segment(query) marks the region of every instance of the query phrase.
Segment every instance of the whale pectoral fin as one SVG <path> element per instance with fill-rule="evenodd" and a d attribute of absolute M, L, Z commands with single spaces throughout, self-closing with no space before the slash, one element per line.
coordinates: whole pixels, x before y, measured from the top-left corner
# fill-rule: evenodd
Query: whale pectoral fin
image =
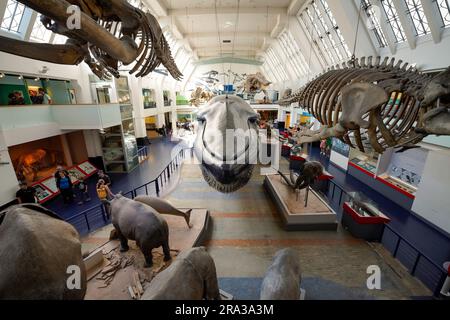
<path fill-rule="evenodd" d="M 190 223 L 190 219 L 191 215 L 193 209 L 190 209 L 186 211 L 185 214 L 185 219 L 187 223 L 189 228 L 191 228 L 194 226 Z"/>

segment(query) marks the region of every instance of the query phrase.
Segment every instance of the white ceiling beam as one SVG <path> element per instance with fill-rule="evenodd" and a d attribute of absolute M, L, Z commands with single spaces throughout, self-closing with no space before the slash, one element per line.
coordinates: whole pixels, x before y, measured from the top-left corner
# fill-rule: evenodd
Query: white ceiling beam
<path fill-rule="evenodd" d="M 401 24 L 402 24 L 410 49 L 415 49 L 416 47 L 416 40 L 417 40 L 415 32 L 414 27 L 411 20 L 407 15 L 408 8 L 405 3 L 404 0 L 393 0 L 393 4 L 396 10 Z"/>
<path fill-rule="evenodd" d="M 288 8 L 284 7 L 257 7 L 253 8 L 249 7 L 239 7 L 239 15 L 265 15 L 268 13 L 269 15 L 286 14 Z M 180 16 L 187 17 L 185 16 L 206 15 L 215 15 L 216 11 L 214 7 L 210 8 L 194 8 L 176 9 L 172 9 L 168 10 L 168 15 L 173 16 Z M 235 15 L 238 11 L 238 7 L 217 7 L 217 14 L 233 14 Z"/>
<path fill-rule="evenodd" d="M 380 0 L 373 0 L 373 5 L 378 7 L 379 8 L 380 8 L 381 17 L 380 26 L 386 38 L 391 54 L 394 55 L 396 54 L 397 48 L 396 38 L 394 33 L 392 29 L 387 22 L 389 20 L 386 13 L 383 9 L 383 5 Z"/>
<path fill-rule="evenodd" d="M 423 9 L 425 15 L 428 21 L 432 36 L 433 39 L 436 44 L 440 42 L 441 40 L 441 34 L 442 30 L 441 25 L 441 17 L 438 6 L 432 1 L 422 1 Z"/>
<path fill-rule="evenodd" d="M 168 11 L 164 4 L 163 4 L 161 0 L 142 0 L 142 1 L 153 13 L 159 17 L 169 16 L 168 15 Z"/>
<path fill-rule="evenodd" d="M 216 30 L 211 32 L 206 32 L 190 33 L 186 35 L 186 38 L 190 40 L 194 39 L 209 38 L 213 38 L 217 39 L 218 35 Z M 259 38 L 270 37 L 270 33 L 258 32 L 238 32 L 238 37 L 241 38 Z M 231 40 L 234 36 L 234 32 L 221 32 L 220 34 L 222 39 L 230 38 Z"/>
<path fill-rule="evenodd" d="M 271 37 L 276 39 L 287 26 L 288 22 L 287 15 L 285 14 L 281 14 L 277 16 L 277 21 L 274 27 L 271 32 Z"/>
<path fill-rule="evenodd" d="M 251 50 L 255 51 L 260 49 L 259 48 L 250 46 L 240 45 L 236 45 L 233 47 L 232 44 L 228 46 L 226 46 L 222 45 L 222 50 L 225 51 L 229 51 L 234 49 L 237 50 Z M 217 47 L 205 46 L 198 46 L 200 47 L 195 47 L 194 50 L 199 51 L 205 51 L 213 49 L 217 49 Z"/>
<path fill-rule="evenodd" d="M 305 3 L 308 1 L 306 0 L 292 0 L 288 8 L 287 13 L 288 15 L 293 16 L 297 15 L 297 14 Z"/>

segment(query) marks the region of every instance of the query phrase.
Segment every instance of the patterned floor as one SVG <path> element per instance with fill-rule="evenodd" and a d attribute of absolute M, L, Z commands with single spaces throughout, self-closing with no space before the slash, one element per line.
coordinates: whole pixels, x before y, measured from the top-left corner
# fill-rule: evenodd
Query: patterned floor
<path fill-rule="evenodd" d="M 354 238 L 340 227 L 338 231 L 288 232 L 283 230 L 275 207 L 263 188 L 263 178 L 258 167 L 247 186 L 232 194 L 222 194 L 209 187 L 203 179 L 199 166 L 195 164 L 184 163 L 181 169 L 177 187 L 165 198 L 177 207 L 206 208 L 210 210 L 212 218 L 212 229 L 209 239 L 205 244 L 215 261 L 221 289 L 230 293 L 237 299 L 258 299 L 261 282 L 274 254 L 282 248 L 290 247 L 298 252 L 302 270 L 302 288 L 306 290 L 306 299 L 316 300 L 323 299 L 339 300 L 354 299 L 420 299 L 431 296 L 431 292 L 407 272 L 382 246 L 370 244 Z M 110 227 L 106 227 L 84 239 L 83 248 L 89 250 L 107 241 Z M 368 290 L 366 284 L 368 276 L 367 267 L 375 264 L 381 268 L 381 290 Z M 282 159 L 282 170 L 287 170 L 287 163 Z"/>

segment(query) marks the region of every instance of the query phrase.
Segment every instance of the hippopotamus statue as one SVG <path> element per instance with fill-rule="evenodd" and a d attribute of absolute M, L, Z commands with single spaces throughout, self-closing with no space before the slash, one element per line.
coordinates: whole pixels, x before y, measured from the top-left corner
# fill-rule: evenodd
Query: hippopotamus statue
<path fill-rule="evenodd" d="M 5 299 L 37 300 L 42 299 L 47 300 L 81 300 L 85 296 L 87 285 L 85 266 L 82 257 L 81 243 L 78 232 L 69 224 L 64 221 L 54 213 L 36 204 L 25 204 L 10 207 L 0 213 L 0 300 Z M 73 271 L 73 266 L 78 267 L 78 273 Z M 71 276 L 77 277 L 76 281 L 71 282 Z"/>
<path fill-rule="evenodd" d="M 300 300 L 300 293 L 301 271 L 297 253 L 291 249 L 284 249 L 277 252 L 270 267 L 269 267 L 262 284 L 260 295 L 261 300 Z"/>
<path fill-rule="evenodd" d="M 146 289 L 142 297 L 142 300 L 219 300 L 220 295 L 214 260 L 213 260 L 204 247 L 197 247 L 181 252 L 170 266 L 155 277 Z"/>
<path fill-rule="evenodd" d="M 192 210 L 191 208 L 185 212 L 179 210 L 174 207 L 167 201 L 163 199 L 155 197 L 147 196 L 136 196 L 134 200 L 145 204 L 150 206 L 158 212 L 158 213 L 171 215 L 180 216 L 184 218 L 189 228 L 191 228 L 190 222 L 190 218 Z"/>
<path fill-rule="evenodd" d="M 148 268 L 153 265 L 152 258 L 152 249 L 162 246 L 164 254 L 164 261 L 171 260 L 170 250 L 168 241 L 169 239 L 169 231 L 167 223 L 163 217 L 153 208 L 143 203 L 126 198 L 119 194 L 110 202 L 110 208 L 112 223 L 116 230 L 121 244 L 121 252 L 129 251 L 128 240 L 134 240 L 142 252 L 145 258 L 145 267 Z"/>

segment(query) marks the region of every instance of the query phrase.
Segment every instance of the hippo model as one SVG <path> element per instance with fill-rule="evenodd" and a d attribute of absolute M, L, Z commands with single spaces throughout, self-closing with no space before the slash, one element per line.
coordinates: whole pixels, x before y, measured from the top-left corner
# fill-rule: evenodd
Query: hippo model
<path fill-rule="evenodd" d="M 148 268 L 153 265 L 152 258 L 152 249 L 162 246 L 164 254 L 164 261 L 171 260 L 170 250 L 168 241 L 169 239 L 169 231 L 167 223 L 163 217 L 153 208 L 143 203 L 126 198 L 119 194 L 110 202 L 110 208 L 112 223 L 116 230 L 121 244 L 121 252 L 129 251 L 128 240 L 134 240 L 142 252 L 145 258 L 145 267 Z"/>
<path fill-rule="evenodd" d="M 260 295 L 261 300 L 300 300 L 300 294 L 301 270 L 297 253 L 291 249 L 284 249 L 277 252 L 270 267 L 269 268 L 262 283 Z"/>
<path fill-rule="evenodd" d="M 136 196 L 134 200 L 145 204 L 150 206 L 158 212 L 158 213 L 163 214 L 179 216 L 183 217 L 185 220 L 189 228 L 193 227 L 190 224 L 190 218 L 192 210 L 191 208 L 185 212 L 179 210 L 174 207 L 167 201 L 163 199 L 155 197 L 147 196 Z"/>
<path fill-rule="evenodd" d="M 204 299 L 209 300 L 220 300 L 220 294 L 219 290 L 215 264 L 213 260 L 204 247 L 197 247 L 181 252 L 170 266 L 155 277 L 146 289 L 141 300 L 200 300 Z"/>
<path fill-rule="evenodd" d="M 10 207 L 0 213 L 0 299 L 25 300 L 81 300 L 85 296 L 87 285 L 85 266 L 82 257 L 81 245 L 78 232 L 69 224 L 65 222 L 54 213 L 38 205 L 32 204 L 25 204 Z M 71 280 L 73 275 L 75 280 Z"/>
<path fill-rule="evenodd" d="M 214 97 L 207 105 L 200 108 L 197 117 L 198 125 L 197 136 L 194 146 L 195 155 L 201 164 L 201 168 L 204 179 L 210 186 L 222 193 L 229 193 L 234 192 L 246 185 L 251 178 L 254 167 L 258 160 L 258 126 L 259 116 L 246 101 L 236 96 L 223 96 Z"/>

